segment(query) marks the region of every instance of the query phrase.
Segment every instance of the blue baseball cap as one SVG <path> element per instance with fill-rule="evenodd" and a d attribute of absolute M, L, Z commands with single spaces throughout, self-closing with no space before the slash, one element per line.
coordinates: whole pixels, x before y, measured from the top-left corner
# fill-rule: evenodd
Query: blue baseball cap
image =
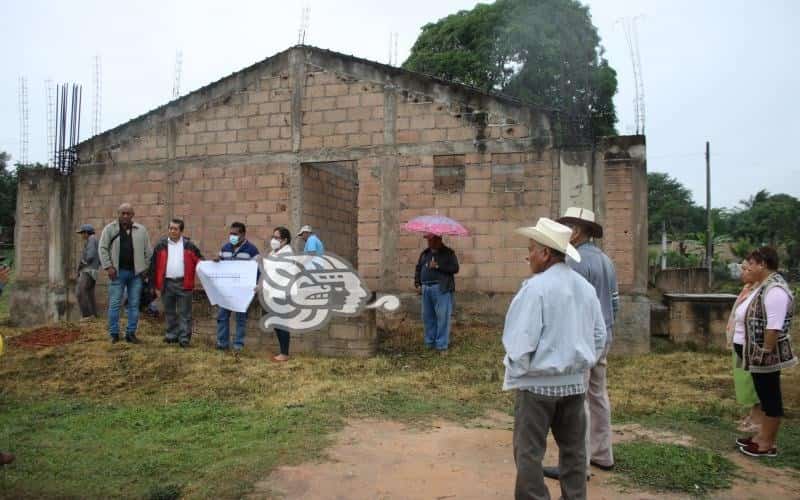
<path fill-rule="evenodd" d="M 91 224 L 84 224 L 80 226 L 80 229 L 75 233 L 81 233 L 86 232 L 90 234 L 94 234 L 96 232 Z"/>

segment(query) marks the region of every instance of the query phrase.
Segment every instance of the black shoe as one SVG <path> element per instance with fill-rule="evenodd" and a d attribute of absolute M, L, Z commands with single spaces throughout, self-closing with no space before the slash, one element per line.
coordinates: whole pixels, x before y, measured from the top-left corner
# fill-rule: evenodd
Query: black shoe
<path fill-rule="evenodd" d="M 111 344 L 117 344 L 115 343 L 119 342 L 119 337 L 117 336 L 111 336 Z"/>
<path fill-rule="evenodd" d="M 164 343 L 171 344 L 178 343 L 178 339 L 174 339 L 168 338 L 165 337 L 163 341 Z"/>
<path fill-rule="evenodd" d="M 614 463 L 609 466 L 603 465 L 598 463 L 594 461 L 590 461 L 590 465 L 595 467 L 604 471 L 612 471 L 614 468 Z"/>
<path fill-rule="evenodd" d="M 128 343 L 135 344 L 139 344 L 140 342 L 138 338 L 134 335 L 126 335 L 125 337 L 125 341 Z"/>
<path fill-rule="evenodd" d="M 554 466 L 550 467 L 546 466 L 542 468 L 544 476 L 551 479 L 559 479 L 560 477 L 560 471 L 558 466 Z"/>
<path fill-rule="evenodd" d="M 187 340 L 183 340 L 179 342 L 179 346 L 182 348 L 188 348 L 190 344 L 191 343 Z"/>
<path fill-rule="evenodd" d="M 216 345 L 216 350 L 221 351 L 229 351 L 230 349 L 229 347 L 225 346 Z"/>

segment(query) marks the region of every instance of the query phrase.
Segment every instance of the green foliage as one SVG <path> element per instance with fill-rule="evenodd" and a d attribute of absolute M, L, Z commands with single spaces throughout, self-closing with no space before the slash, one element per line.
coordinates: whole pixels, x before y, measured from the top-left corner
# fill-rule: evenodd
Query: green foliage
<path fill-rule="evenodd" d="M 403 67 L 412 70 L 470 85 L 486 91 L 501 91 L 542 107 L 559 111 L 562 116 L 575 121 L 587 129 L 591 126 L 594 137 L 614 134 L 617 119 L 613 99 L 617 89 L 616 73 L 604 57 L 599 35 L 591 20 L 588 8 L 573 0 L 544 0 L 536 2 L 521 0 L 498 0 L 492 4 L 479 4 L 471 10 L 459 12 L 424 26 Z"/>
<path fill-rule="evenodd" d="M 685 255 L 672 251 L 667 251 L 667 267 L 673 268 L 681 268 L 698 267 L 701 263 L 701 257 L 695 254 L 690 253 Z"/>
<path fill-rule="evenodd" d="M 744 259 L 755 247 L 751 242 L 745 239 L 739 239 L 730 246 L 731 250 L 734 255 L 740 259 Z"/>
<path fill-rule="evenodd" d="M 761 190 L 747 200 L 742 201 L 742 209 L 734 213 L 731 219 L 731 229 L 734 236 L 749 243 L 753 247 L 764 245 L 784 248 L 788 259 L 785 263 L 785 267 L 796 268 L 800 263 L 800 200 L 787 194 L 776 194 L 772 195 L 765 190 Z"/>
<path fill-rule="evenodd" d="M 701 495 L 717 489 L 730 488 L 732 484 L 732 477 L 736 467 L 730 460 L 715 452 L 699 448 L 670 444 L 645 441 L 634 441 L 615 445 L 614 449 L 616 469 L 638 486 L 661 491 L 675 491 L 697 495 Z"/>
<path fill-rule="evenodd" d="M 16 209 L 17 181 L 17 176 L 15 171 L 9 171 L 8 164 L 10 157 L 6 152 L 0 151 L 0 226 L 13 226 Z"/>
<path fill-rule="evenodd" d="M 665 173 L 651 172 L 648 176 L 648 237 L 650 241 L 660 241 L 661 237 L 662 227 L 666 227 L 667 234 L 673 239 L 682 240 L 705 229 L 705 210 L 693 203 L 691 191 L 676 179 Z"/>

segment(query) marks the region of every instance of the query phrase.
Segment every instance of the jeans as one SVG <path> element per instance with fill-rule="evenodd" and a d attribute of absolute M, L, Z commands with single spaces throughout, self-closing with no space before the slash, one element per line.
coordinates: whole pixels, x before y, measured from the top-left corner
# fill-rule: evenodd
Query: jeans
<path fill-rule="evenodd" d="M 586 450 L 585 446 L 586 416 L 584 408 L 584 394 L 562 397 L 552 397 L 536 395 L 526 390 L 516 390 L 516 396 L 513 441 L 514 456 L 517 470 L 514 499 L 519 500 L 550 500 L 550 494 L 543 477 L 542 462 L 546 449 L 548 431 L 552 432 L 559 450 L 559 461 L 561 497 L 566 500 L 583 500 L 587 499 L 586 484 Z"/>
<path fill-rule="evenodd" d="M 120 307 L 124 290 L 127 290 L 127 318 L 126 337 L 135 336 L 137 328 L 139 312 L 139 305 L 143 283 L 141 277 L 133 272 L 135 271 L 119 269 L 116 278 L 109 284 L 109 300 L 108 315 L 109 333 L 112 338 L 118 338 L 120 331 L 119 327 L 120 313 Z"/>
<path fill-rule="evenodd" d="M 217 319 L 217 348 L 228 349 L 230 340 L 230 332 L 229 321 L 232 311 L 220 307 Z M 241 350 L 244 346 L 245 332 L 247 317 L 247 312 L 235 312 L 236 334 L 233 347 L 237 350 Z"/>
<path fill-rule="evenodd" d="M 275 330 L 276 336 L 278 340 L 280 349 L 280 353 L 287 356 L 289 355 L 290 337 L 290 333 L 291 332 L 276 328 Z"/>
<path fill-rule="evenodd" d="M 162 301 L 166 318 L 167 327 L 165 335 L 166 340 L 172 342 L 179 341 L 183 343 L 188 343 L 191 337 L 192 317 L 192 291 L 183 289 L 182 278 L 178 280 L 166 279 L 164 289 L 162 293 Z"/>
<path fill-rule="evenodd" d="M 424 326 L 424 334 L 425 344 L 429 347 L 439 350 L 447 350 L 449 343 L 451 317 L 453 302 L 453 296 L 452 292 L 441 292 L 439 283 L 430 285 L 424 284 L 422 286 L 423 293 L 422 296 L 422 314 Z"/>
<path fill-rule="evenodd" d="M 92 318 L 97 316 L 97 311 L 95 299 L 95 280 L 88 272 L 80 272 L 76 289 L 76 294 L 82 318 L 92 317 Z"/>

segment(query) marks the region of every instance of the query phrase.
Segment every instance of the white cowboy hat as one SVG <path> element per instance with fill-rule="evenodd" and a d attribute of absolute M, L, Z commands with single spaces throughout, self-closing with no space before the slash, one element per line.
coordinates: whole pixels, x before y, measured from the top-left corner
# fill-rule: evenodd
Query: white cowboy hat
<path fill-rule="evenodd" d="M 537 242 L 547 247 L 566 254 L 571 258 L 577 262 L 581 261 L 580 253 L 569 243 L 572 232 L 570 228 L 543 216 L 537 222 L 536 227 L 525 227 L 516 229 L 515 233 L 524 236 Z"/>
<path fill-rule="evenodd" d="M 590 236 L 597 238 L 603 238 L 603 227 L 595 221 L 595 215 L 593 211 L 578 207 L 568 207 L 563 217 L 557 219 L 557 222 L 564 224 L 569 223 L 582 224 L 589 228 L 590 232 Z"/>
<path fill-rule="evenodd" d="M 312 233 L 313 231 L 311 226 L 309 225 L 305 225 L 301 227 L 296 236 L 299 236 L 305 232 L 307 232 Z"/>

